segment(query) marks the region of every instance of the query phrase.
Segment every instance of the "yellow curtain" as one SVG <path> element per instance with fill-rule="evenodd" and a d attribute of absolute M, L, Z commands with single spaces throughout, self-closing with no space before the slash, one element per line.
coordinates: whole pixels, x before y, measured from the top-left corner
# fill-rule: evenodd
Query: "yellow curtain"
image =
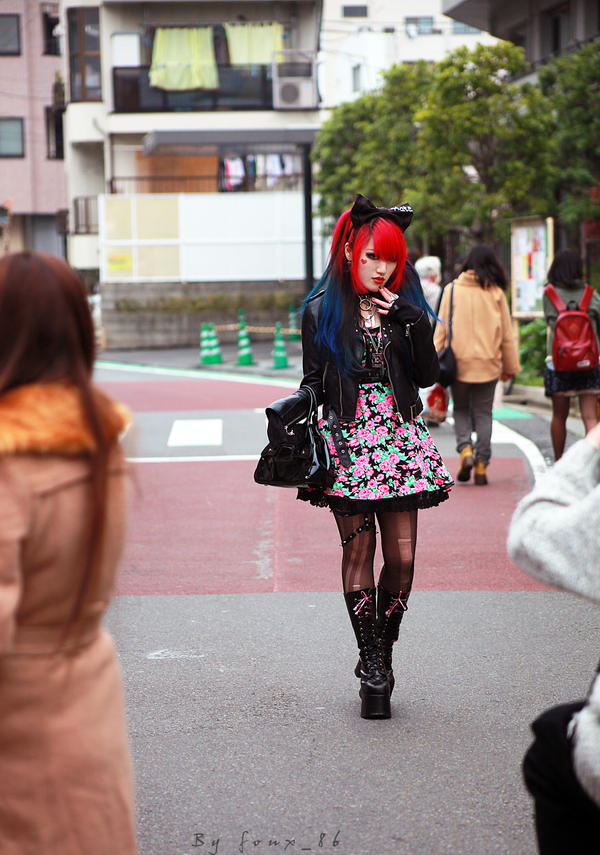
<path fill-rule="evenodd" d="M 260 64 L 268 64 L 272 62 L 276 51 L 283 49 L 283 27 L 280 23 L 262 24 L 231 24 L 225 23 L 225 28 L 228 44 L 230 60 L 232 65 Z"/>
<path fill-rule="evenodd" d="M 200 28 L 158 28 L 155 33 L 150 74 L 150 84 L 155 87 L 172 91 L 195 89 L 218 89 L 218 75 L 214 52 L 212 26 Z"/>

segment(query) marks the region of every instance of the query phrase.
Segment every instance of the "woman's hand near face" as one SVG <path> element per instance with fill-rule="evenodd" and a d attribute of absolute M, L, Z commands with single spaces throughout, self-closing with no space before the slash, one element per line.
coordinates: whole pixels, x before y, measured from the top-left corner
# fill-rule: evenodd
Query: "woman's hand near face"
<path fill-rule="evenodd" d="M 397 295 L 392 292 L 384 286 L 379 287 L 379 297 L 373 297 L 372 300 L 377 306 L 380 314 L 387 315 L 392 305 L 397 298 Z"/>

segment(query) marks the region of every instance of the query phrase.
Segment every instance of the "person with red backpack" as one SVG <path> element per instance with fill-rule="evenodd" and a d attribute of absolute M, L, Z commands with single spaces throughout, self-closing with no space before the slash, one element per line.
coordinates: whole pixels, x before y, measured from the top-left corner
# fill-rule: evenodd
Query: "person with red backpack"
<path fill-rule="evenodd" d="M 597 423 L 597 400 L 600 393 L 600 370 L 598 357 L 600 346 L 600 295 L 583 282 L 583 266 L 579 254 L 571 249 L 557 252 L 548 271 L 548 284 L 545 289 L 543 304 L 545 319 L 549 329 L 548 347 L 544 377 L 545 395 L 552 399 L 551 438 L 556 461 L 563 455 L 566 438 L 566 424 L 572 398 L 578 396 L 582 420 L 587 434 Z"/>

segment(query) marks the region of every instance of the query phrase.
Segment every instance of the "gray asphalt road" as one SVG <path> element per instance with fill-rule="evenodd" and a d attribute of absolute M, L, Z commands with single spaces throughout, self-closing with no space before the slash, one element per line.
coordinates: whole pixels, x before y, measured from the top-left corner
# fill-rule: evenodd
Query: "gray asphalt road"
<path fill-rule="evenodd" d="M 254 595 L 121 596 L 115 599 L 108 617 L 122 661 L 136 773 L 141 855 L 223 855 L 335 851 L 349 855 L 489 855 L 533 855 L 536 851 L 530 801 L 521 782 L 520 763 L 530 739 L 528 724 L 544 707 L 584 695 L 597 658 L 598 612 L 591 604 L 559 592 L 414 592 L 398 646 L 392 720 L 366 722 L 359 717 L 358 681 L 352 675 L 356 654 L 341 593 L 289 593 Z M 151 454 L 164 445 L 173 413 L 145 413 L 138 419 L 138 444 Z M 519 419 L 508 411 L 502 421 L 548 451 L 548 412 L 540 411 Z M 248 412 L 242 425 L 224 416 L 225 432 L 237 450 L 265 425 L 260 414 Z M 452 431 L 446 425 L 433 433 L 443 454 L 452 454 Z M 494 447 L 495 456 L 516 456 L 519 452 L 505 443 Z M 464 548 L 469 549 L 469 526 L 477 523 L 465 519 Z M 177 356 L 162 364 L 187 368 Z M 429 526 L 422 536 L 436 535 Z"/>
<path fill-rule="evenodd" d="M 399 640 L 392 720 L 367 722 L 359 717 L 358 681 L 351 675 L 356 656 L 341 595 L 330 593 L 211 596 L 119 597 L 112 606 L 109 624 L 117 640 L 123 665 L 137 778 L 140 837 L 143 855 L 191 855 L 195 851 L 234 855 L 239 852 L 267 853 L 334 850 L 345 855 L 490 855 L 535 855 L 530 803 L 521 782 L 519 763 L 529 741 L 528 722 L 547 705 L 583 695 L 597 655 L 598 613 L 593 606 L 561 593 L 415 592 Z"/>

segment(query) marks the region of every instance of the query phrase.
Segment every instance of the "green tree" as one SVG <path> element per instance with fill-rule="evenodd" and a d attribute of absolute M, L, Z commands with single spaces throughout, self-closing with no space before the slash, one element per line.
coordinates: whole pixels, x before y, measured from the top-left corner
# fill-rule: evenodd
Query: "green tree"
<path fill-rule="evenodd" d="M 332 111 L 331 115 L 323 124 L 317 136 L 312 155 L 316 167 L 314 179 L 314 188 L 320 195 L 318 207 L 319 214 L 324 217 L 336 217 L 350 205 L 353 193 L 364 192 L 357 183 L 357 154 L 364 139 L 369 117 L 376 109 L 377 95 L 367 94 L 351 102 L 344 103 Z"/>
<path fill-rule="evenodd" d="M 424 108 L 415 117 L 420 126 L 418 147 L 422 169 L 416 176 L 411 196 L 431 239 L 453 228 L 463 233 L 469 242 L 480 241 L 495 243 L 508 235 L 508 219 L 521 215 L 548 214 L 552 198 L 549 189 L 549 137 L 551 122 L 546 102 L 539 88 L 532 85 L 510 82 L 512 78 L 526 71 L 528 67 L 522 50 L 507 42 L 501 42 L 491 46 L 478 45 L 472 51 L 463 46 L 438 63 Z"/>
<path fill-rule="evenodd" d="M 393 205 L 406 200 L 405 189 L 417 167 L 416 127 L 414 123 L 415 112 L 423 107 L 432 75 L 431 67 L 425 61 L 410 65 L 395 66 L 385 73 L 383 85 L 380 91 L 362 96 L 335 109 L 318 134 L 313 154 L 315 165 L 315 189 L 320 195 L 319 212 L 322 216 L 337 218 L 350 204 L 355 193 L 363 193 L 379 204 Z"/>
<path fill-rule="evenodd" d="M 577 237 L 574 228 L 585 219 L 600 221 L 600 205 L 598 197 L 589 191 L 600 186 L 600 41 L 584 46 L 580 51 L 557 59 L 540 70 L 539 79 L 542 91 L 547 97 L 550 105 L 552 125 L 551 144 L 553 188 L 558 200 L 558 214 L 560 222 L 572 230 L 573 237 Z"/>

